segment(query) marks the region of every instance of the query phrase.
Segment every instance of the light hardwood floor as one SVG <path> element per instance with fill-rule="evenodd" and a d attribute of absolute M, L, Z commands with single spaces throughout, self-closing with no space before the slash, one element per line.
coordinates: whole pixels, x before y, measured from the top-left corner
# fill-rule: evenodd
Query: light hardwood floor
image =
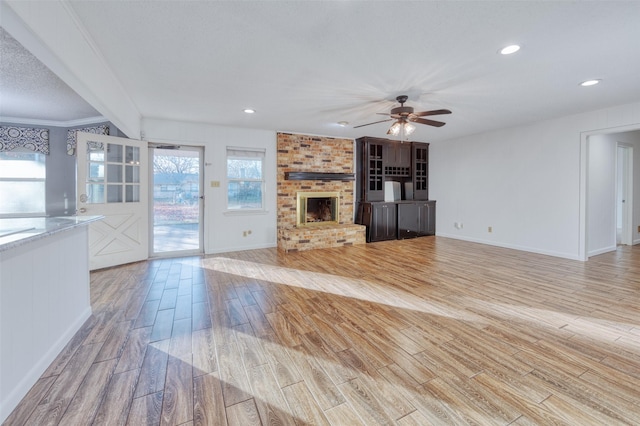
<path fill-rule="evenodd" d="M 584 263 L 436 237 L 285 254 L 269 249 L 190 258 L 153 260 L 91 273 L 93 315 L 7 420 L 6 424 L 50 424 L 289 425 L 464 424 L 487 425 L 591 425 L 640 424 L 640 246 L 624 247 Z"/>

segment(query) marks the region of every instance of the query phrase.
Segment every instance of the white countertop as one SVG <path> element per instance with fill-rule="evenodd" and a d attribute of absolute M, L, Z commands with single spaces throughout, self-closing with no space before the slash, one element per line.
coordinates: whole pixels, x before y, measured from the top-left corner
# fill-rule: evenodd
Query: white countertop
<path fill-rule="evenodd" d="M 82 226 L 94 221 L 102 220 L 105 216 L 65 216 L 60 217 L 13 218 L 0 219 L 0 252 L 5 251 L 29 242 L 46 237 L 50 235 L 77 227 Z"/>

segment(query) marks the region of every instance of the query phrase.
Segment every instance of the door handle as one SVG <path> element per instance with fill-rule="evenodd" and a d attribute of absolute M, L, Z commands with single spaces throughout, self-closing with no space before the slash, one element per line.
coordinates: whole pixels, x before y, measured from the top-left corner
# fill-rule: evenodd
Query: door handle
<path fill-rule="evenodd" d="M 78 211 L 81 213 L 86 213 L 87 209 L 83 207 L 84 208 L 80 208 Z"/>

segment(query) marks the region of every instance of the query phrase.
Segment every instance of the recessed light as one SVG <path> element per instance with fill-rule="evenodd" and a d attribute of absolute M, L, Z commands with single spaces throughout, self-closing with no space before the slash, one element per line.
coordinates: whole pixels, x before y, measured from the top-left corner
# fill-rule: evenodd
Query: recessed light
<path fill-rule="evenodd" d="M 336 123 L 338 124 L 338 125 L 342 127 L 345 127 L 350 123 L 346 121 L 340 121 Z"/>
<path fill-rule="evenodd" d="M 580 83 L 581 86 L 586 87 L 595 85 L 599 84 L 601 80 L 599 79 L 590 79 L 592 80 L 587 80 Z"/>
<path fill-rule="evenodd" d="M 248 114 L 252 114 L 255 113 L 255 110 L 250 108 L 246 108 L 248 109 L 244 109 L 243 111 Z"/>
<path fill-rule="evenodd" d="M 509 55 L 514 53 L 520 50 L 520 47 L 521 46 L 513 44 L 515 45 L 510 45 L 503 48 L 499 51 L 500 54 L 505 55 Z"/>

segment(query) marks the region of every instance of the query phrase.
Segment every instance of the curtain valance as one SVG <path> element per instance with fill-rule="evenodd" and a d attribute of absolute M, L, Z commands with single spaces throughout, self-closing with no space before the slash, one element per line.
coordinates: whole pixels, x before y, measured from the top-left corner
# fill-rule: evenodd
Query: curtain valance
<path fill-rule="evenodd" d="M 88 127 L 76 129 L 68 130 L 67 137 L 67 155 L 75 155 L 76 148 L 77 144 L 77 132 L 84 132 L 88 133 L 105 135 L 109 135 L 109 125 L 102 125 L 100 126 Z"/>
<path fill-rule="evenodd" d="M 0 126 L 0 152 L 7 151 L 11 151 L 18 148 L 21 148 L 44 154 L 49 154 L 49 130 L 41 128 L 31 128 L 12 126 Z"/>

